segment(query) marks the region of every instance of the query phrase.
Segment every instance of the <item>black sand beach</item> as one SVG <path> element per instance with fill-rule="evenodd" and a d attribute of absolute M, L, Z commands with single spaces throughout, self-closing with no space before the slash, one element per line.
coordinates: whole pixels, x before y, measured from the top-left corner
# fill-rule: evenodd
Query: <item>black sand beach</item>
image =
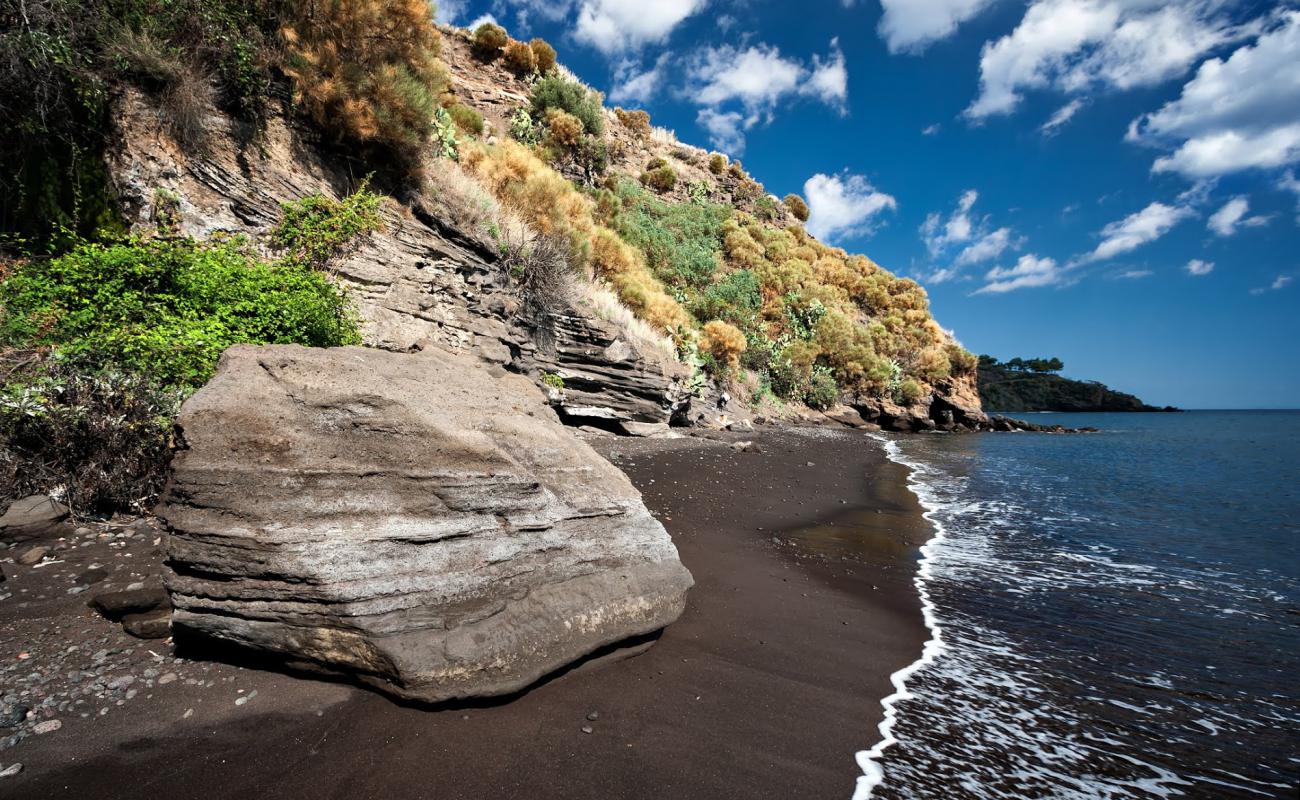
<path fill-rule="evenodd" d="M 213 665 L 188 681 L 136 683 L 142 696 L 104 716 L 64 714 L 62 728 L 0 752 L 0 764 L 24 763 L 21 774 L 0 780 L 0 796 L 18 798 L 440 798 L 848 798 L 858 774 L 853 753 L 874 743 L 889 674 L 916 659 L 927 636 L 914 587 L 916 549 L 930 533 L 900 468 L 885 459 L 878 444 L 857 431 L 808 430 L 753 434 L 757 453 L 702 439 L 597 441 L 594 445 L 628 473 L 672 536 L 696 582 L 685 613 L 647 652 L 631 659 L 582 667 L 508 700 L 434 709 L 402 706 L 367 690 L 228 664 Z M 25 630 L 18 595 L 0 604 L 4 659 L 33 650 L 23 671 L 43 669 L 39 652 L 13 637 Z M 168 643 L 123 640 L 148 663 L 148 649 L 167 656 Z M 74 628 L 117 627 L 84 611 Z M 7 585 L 37 591 L 41 578 L 25 575 Z M 182 677 L 200 667 L 184 661 Z M 25 568 L 4 564 L 9 575 Z"/>

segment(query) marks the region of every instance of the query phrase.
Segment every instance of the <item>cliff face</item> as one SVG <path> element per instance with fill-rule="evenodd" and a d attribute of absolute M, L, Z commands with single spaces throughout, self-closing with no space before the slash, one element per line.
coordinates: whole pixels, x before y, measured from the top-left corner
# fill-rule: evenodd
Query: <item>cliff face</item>
<path fill-rule="evenodd" d="M 687 371 L 681 365 L 643 352 L 635 337 L 577 303 L 545 324 L 552 330 L 545 347 L 538 347 L 534 321 L 522 319 L 519 293 L 502 269 L 497 250 L 416 203 L 407 206 L 389 199 L 382 209 L 385 227 L 339 265 L 334 279 L 347 288 L 361 316 L 365 344 L 397 352 L 417 351 L 431 344 L 475 356 L 483 363 L 533 375 L 561 371 L 570 378 L 561 402 L 574 420 L 595 417 L 616 423 L 665 425 L 688 402 L 683 386 Z M 215 235 L 244 234 L 255 238 L 269 230 L 280 217 L 280 203 L 315 193 L 340 197 L 354 181 L 314 147 L 309 133 L 281 114 L 271 117 L 256 146 L 247 144 L 249 132 L 215 109 L 206 116 L 207 145 L 197 152 L 183 150 L 166 134 L 148 97 L 129 90 L 117 101 L 115 136 L 108 155 L 111 177 L 126 219 L 138 231 L 154 231 L 164 226 L 177 234 L 206 238 Z"/>
<path fill-rule="evenodd" d="M 723 424 L 750 416 L 748 391 L 733 391 L 726 413 L 718 413 L 720 386 L 690 385 L 693 371 L 678 360 L 661 336 L 649 336 L 626 310 L 592 300 L 602 291 L 584 281 L 561 310 L 539 316 L 530 312 L 501 258 L 501 244 L 461 225 L 432 198 L 385 199 L 384 228 L 338 265 L 333 277 L 349 291 L 360 314 L 365 344 L 396 352 L 417 351 L 433 344 L 536 379 L 558 374 L 565 386 L 551 395 L 567 423 L 598 425 L 624 433 L 653 434 L 671 423 Z M 258 242 L 279 219 L 281 203 L 315 193 L 339 198 L 355 187 L 359 175 L 317 145 L 319 134 L 286 110 L 271 114 L 259 133 L 213 108 L 207 111 L 203 147 L 182 148 L 167 134 L 152 97 L 128 88 L 114 103 L 115 132 L 107 156 L 111 181 L 128 223 L 137 231 L 204 237 L 241 233 Z M 611 175 L 636 176 L 652 158 L 671 158 L 681 180 L 661 198 L 669 202 L 690 202 L 688 185 L 708 182 L 738 210 L 750 212 L 765 193 L 741 201 L 737 185 L 757 185 L 742 171 L 716 173 L 708 168 L 709 152 L 680 143 L 670 133 L 634 134 L 606 109 Z M 511 115 L 528 101 L 529 84 L 497 63 L 486 63 L 472 55 L 464 32 L 444 29 L 444 54 L 457 100 L 484 115 L 483 140 L 490 146 L 505 138 Z M 894 430 L 979 428 L 985 421 L 972 374 L 962 374 L 924 386 L 920 396 L 902 403 L 876 398 L 845 398 L 864 420 Z M 797 222 L 786 207 L 778 202 L 765 205 L 773 229 Z M 764 409 L 766 414 L 805 415 L 800 405 Z"/>

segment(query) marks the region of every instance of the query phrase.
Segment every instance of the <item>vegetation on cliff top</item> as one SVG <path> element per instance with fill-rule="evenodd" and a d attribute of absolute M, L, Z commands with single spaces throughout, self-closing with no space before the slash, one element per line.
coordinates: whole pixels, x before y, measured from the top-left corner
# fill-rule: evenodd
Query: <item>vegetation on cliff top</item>
<path fill-rule="evenodd" d="M 1056 375 L 1065 365 L 1057 358 L 1011 359 L 1004 363 L 991 356 L 981 355 L 979 359 L 978 388 L 984 408 L 1005 412 L 1057 411 L 1062 412 L 1107 411 L 1156 411 L 1161 409 L 1148 405 L 1133 395 L 1115 391 L 1098 382 L 1075 380 Z"/>

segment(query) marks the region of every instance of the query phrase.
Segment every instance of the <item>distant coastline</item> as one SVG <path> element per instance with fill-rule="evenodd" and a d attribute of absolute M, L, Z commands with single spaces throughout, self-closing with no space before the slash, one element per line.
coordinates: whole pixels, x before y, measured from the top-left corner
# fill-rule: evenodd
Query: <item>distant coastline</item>
<path fill-rule="evenodd" d="M 1114 390 L 1100 382 L 1067 378 L 1056 373 L 1064 367 L 1060 359 L 1013 359 L 1004 363 L 990 356 L 981 356 L 978 371 L 978 390 L 983 408 L 1009 413 L 1052 412 L 1178 412 L 1182 410 L 1172 406 L 1159 407 L 1147 404 L 1135 395 Z"/>

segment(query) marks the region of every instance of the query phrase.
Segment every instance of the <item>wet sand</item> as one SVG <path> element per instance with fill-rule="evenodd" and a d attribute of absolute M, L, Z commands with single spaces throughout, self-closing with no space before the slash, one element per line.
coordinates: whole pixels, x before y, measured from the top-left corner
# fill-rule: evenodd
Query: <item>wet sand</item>
<path fill-rule="evenodd" d="M 927 636 L 914 587 L 916 549 L 930 533 L 900 468 L 885 459 L 879 445 L 860 432 L 821 429 L 751 434 L 761 452 L 741 452 L 709 440 L 602 440 L 592 443 L 628 473 L 671 534 L 696 581 L 685 613 L 648 651 L 634 658 L 585 666 L 502 701 L 430 709 L 404 706 L 362 689 L 236 665 L 214 665 L 202 680 L 149 687 L 149 694 L 103 718 L 69 716 L 60 731 L 30 738 L 0 753 L 0 763 L 23 762 L 21 774 L 0 780 L 0 797 L 49 798 L 439 798 L 848 798 L 859 773 L 853 753 L 874 743 L 889 674 L 916 659 Z M 22 645 L 4 642 L 5 659 Z M 255 689 L 258 695 L 240 705 L 234 701 Z"/>

